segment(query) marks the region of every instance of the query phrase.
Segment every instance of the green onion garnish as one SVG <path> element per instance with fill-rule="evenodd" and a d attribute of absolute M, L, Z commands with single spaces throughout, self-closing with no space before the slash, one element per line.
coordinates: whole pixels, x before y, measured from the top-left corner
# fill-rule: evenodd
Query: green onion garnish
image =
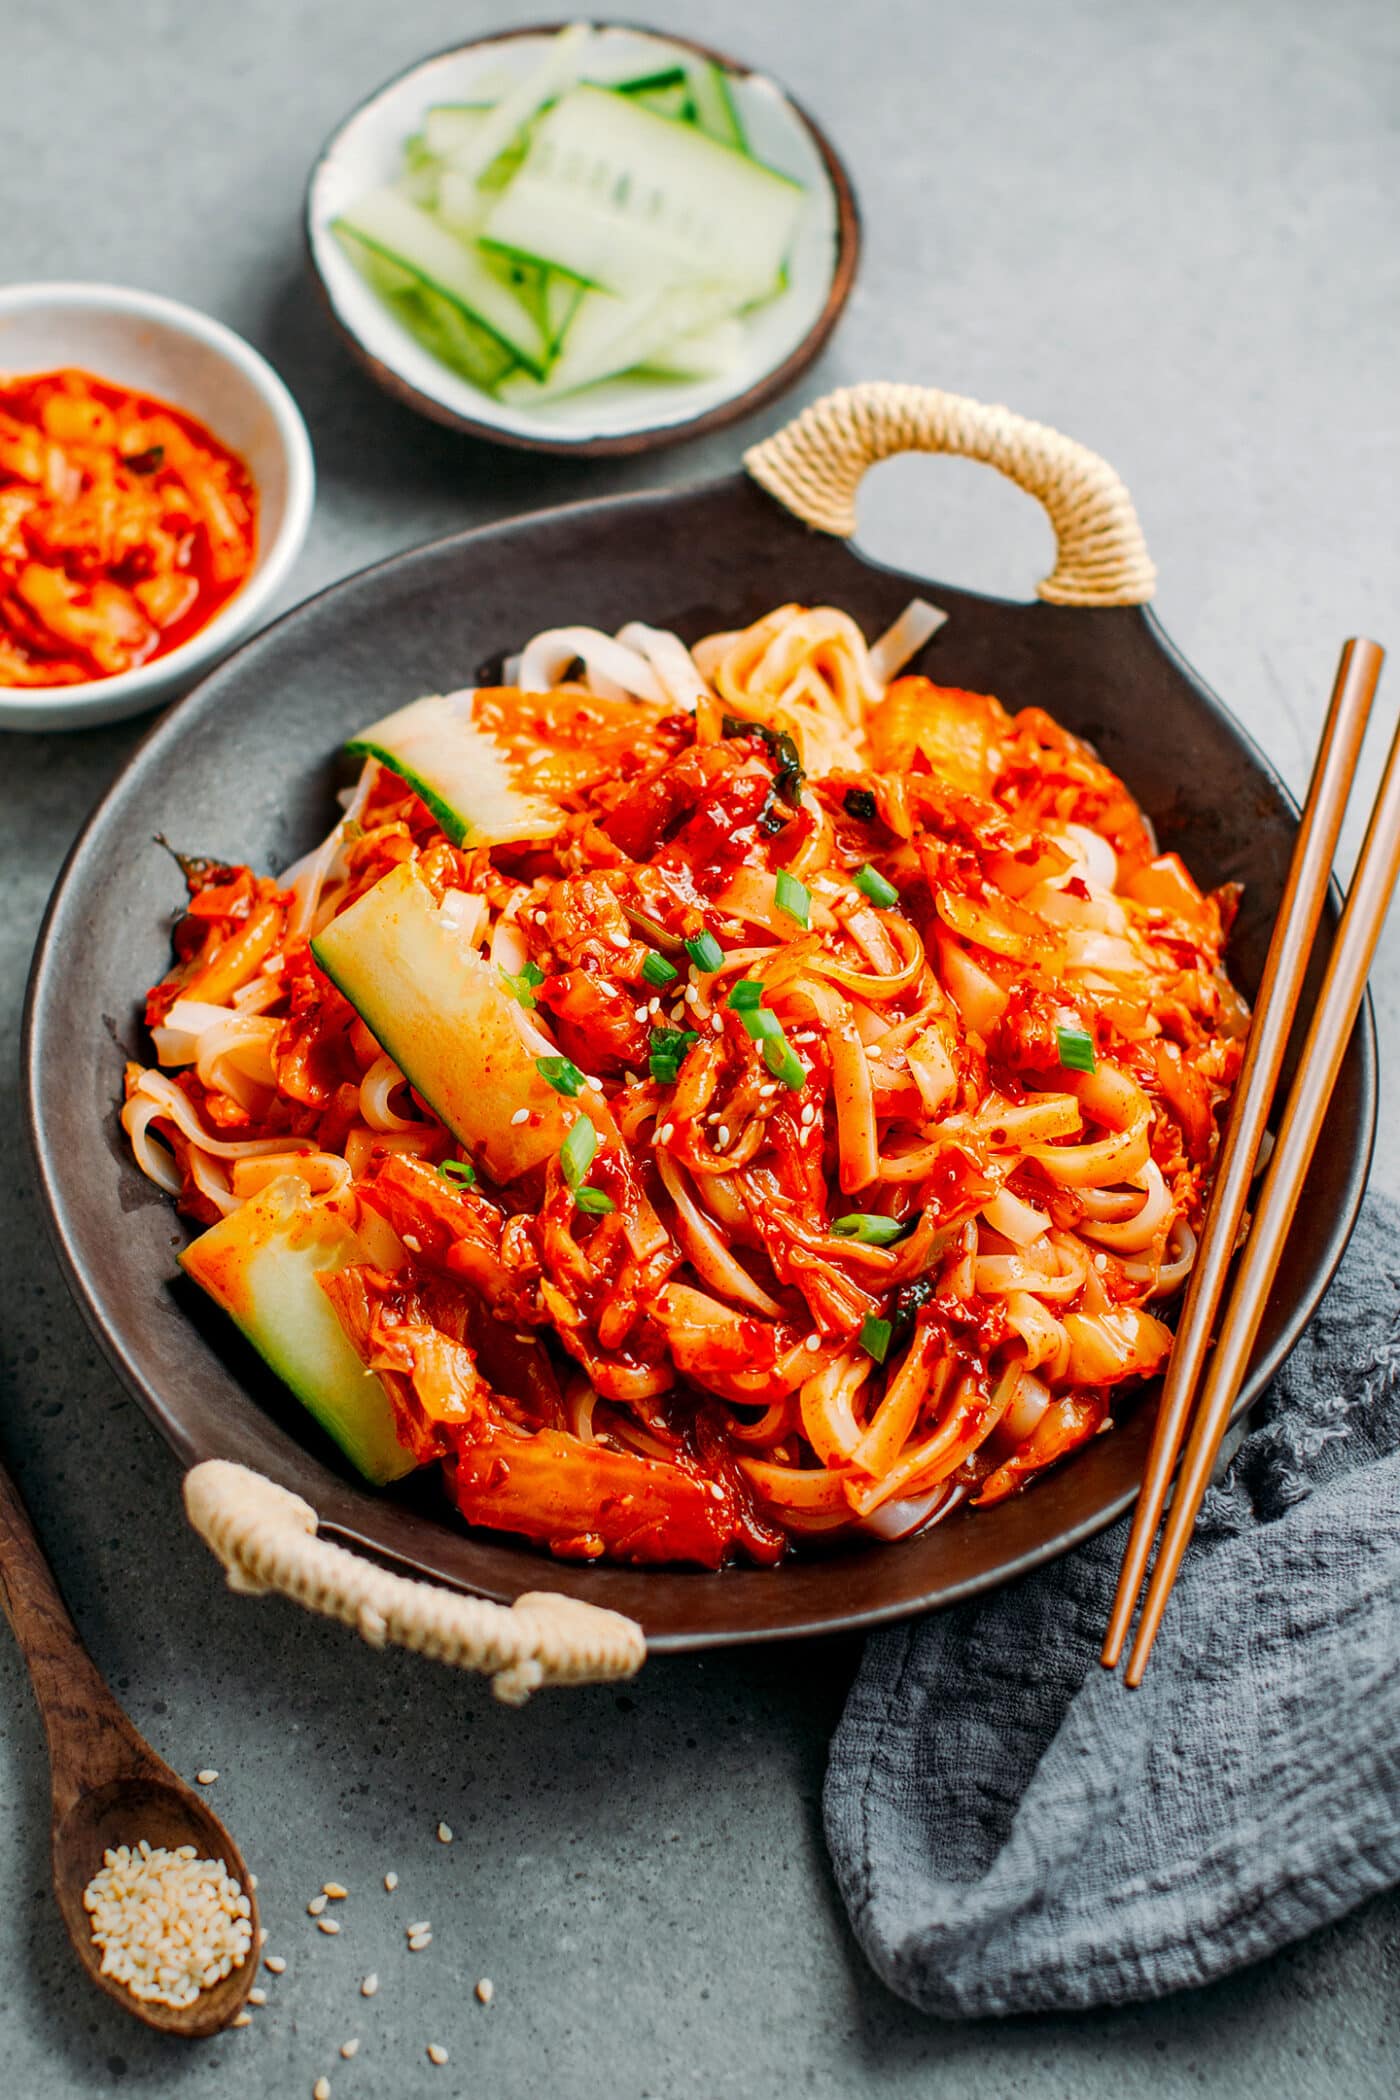
<path fill-rule="evenodd" d="M 756 1008 L 761 1004 L 764 988 L 759 981 L 751 979 L 740 979 L 733 986 L 726 1002 L 729 1008 L 739 1012 Z"/>
<path fill-rule="evenodd" d="M 868 1245 L 881 1247 L 891 1245 L 905 1234 L 909 1224 L 881 1214 L 851 1213 L 834 1220 L 831 1229 L 835 1236 L 852 1239 Z"/>
<path fill-rule="evenodd" d="M 805 1068 L 779 1028 L 778 1034 L 762 1040 L 762 1053 L 765 1064 L 772 1075 L 784 1083 L 790 1090 L 797 1091 L 803 1089 L 808 1076 Z"/>
<path fill-rule="evenodd" d="M 533 995 L 535 987 L 544 982 L 546 973 L 533 962 L 527 960 L 519 973 L 513 974 L 501 968 L 500 973 L 507 987 L 523 1008 L 534 1009 L 537 1003 Z"/>
<path fill-rule="evenodd" d="M 661 1029 L 652 1031 L 650 1039 L 649 1066 L 651 1077 L 663 1083 L 674 1083 L 678 1076 L 680 1066 L 690 1046 L 700 1039 L 696 1031 L 676 1029 Z"/>
<path fill-rule="evenodd" d="M 768 1040 L 776 1040 L 783 1037 L 783 1029 L 778 1017 L 767 1007 L 760 1006 L 742 1011 L 740 1017 L 751 1039 L 761 1043 Z"/>
<path fill-rule="evenodd" d="M 574 1190 L 574 1201 L 578 1208 L 587 1213 L 598 1215 L 610 1213 L 615 1210 L 614 1200 L 603 1191 L 596 1188 L 584 1186 Z"/>
<path fill-rule="evenodd" d="M 884 1364 L 892 1338 L 892 1329 L 890 1321 L 871 1315 L 863 1320 L 858 1339 L 860 1345 L 875 1362 Z"/>
<path fill-rule="evenodd" d="M 556 1092 L 569 1097 L 577 1097 L 585 1077 L 571 1060 L 562 1056 L 547 1056 L 534 1059 L 536 1068 L 540 1075 Z"/>
<path fill-rule="evenodd" d="M 1065 1068 L 1091 1074 L 1097 1069 L 1092 1037 L 1084 1029 L 1074 1026 L 1060 1026 L 1056 1028 L 1059 1062 Z"/>
<path fill-rule="evenodd" d="M 803 883 L 784 869 L 776 876 L 775 899 L 778 908 L 791 918 L 805 930 L 810 926 L 811 893 Z"/>
<path fill-rule="evenodd" d="M 878 907 L 892 910 L 900 901 L 898 890 L 890 883 L 870 864 L 866 862 L 854 877 L 854 884 Z"/>
<path fill-rule="evenodd" d="M 581 1186 L 597 1150 L 597 1132 L 589 1116 L 581 1114 L 574 1121 L 560 1150 L 560 1164 L 567 1184 L 575 1191 Z"/>
<path fill-rule="evenodd" d="M 448 1160 L 439 1164 L 438 1171 L 441 1176 L 464 1186 L 475 1185 L 477 1178 L 474 1168 L 470 1163 L 457 1160 Z"/>
<path fill-rule="evenodd" d="M 642 976 L 645 982 L 655 988 L 662 988 L 674 980 L 679 974 L 674 964 L 655 951 L 649 951 L 642 967 Z"/>
<path fill-rule="evenodd" d="M 722 966 L 724 959 L 723 951 L 714 936 L 707 930 L 700 934 L 684 941 L 683 945 L 697 969 L 705 973 L 713 973 Z"/>

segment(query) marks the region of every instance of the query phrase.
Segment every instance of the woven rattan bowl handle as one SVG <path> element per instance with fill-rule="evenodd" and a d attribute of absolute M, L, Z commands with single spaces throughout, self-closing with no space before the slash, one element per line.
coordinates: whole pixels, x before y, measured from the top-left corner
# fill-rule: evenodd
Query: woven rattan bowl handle
<path fill-rule="evenodd" d="M 1057 537 L 1057 560 L 1053 573 L 1037 586 L 1038 597 L 1059 604 L 1095 607 L 1140 604 L 1152 597 L 1156 576 L 1128 490 L 1108 463 L 1081 444 L 1005 409 L 927 387 L 874 381 L 834 392 L 814 402 L 782 430 L 747 450 L 743 461 L 750 475 L 808 526 L 844 538 L 854 533 L 856 489 L 870 465 L 906 450 L 950 454 L 987 462 L 1043 504 Z"/>
<path fill-rule="evenodd" d="M 519 1705 L 541 1685 L 590 1683 L 633 1676 L 645 1658 L 641 1628 L 621 1615 L 554 1593 L 529 1593 L 507 1607 L 397 1575 L 317 1536 L 317 1515 L 304 1500 L 244 1467 L 218 1459 L 197 1464 L 185 1477 L 184 1496 L 188 1518 L 224 1565 L 231 1588 L 247 1592 L 277 1591 L 314 1611 L 353 1627 L 375 1647 L 391 1642 L 456 1666 L 487 1674 L 497 1699 Z"/>

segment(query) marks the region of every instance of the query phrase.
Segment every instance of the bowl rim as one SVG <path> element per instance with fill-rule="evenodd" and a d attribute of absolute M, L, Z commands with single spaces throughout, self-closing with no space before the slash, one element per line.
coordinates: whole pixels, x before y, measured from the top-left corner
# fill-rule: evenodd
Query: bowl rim
<path fill-rule="evenodd" d="M 199 675 L 243 638 L 287 576 L 304 543 L 314 507 L 316 480 L 314 453 L 304 417 L 285 382 L 264 355 L 227 324 L 167 295 L 97 280 L 34 280 L 0 287 L 0 318 L 45 307 L 131 316 L 150 320 L 171 334 L 199 342 L 237 370 L 257 392 L 271 413 L 286 468 L 287 488 L 283 518 L 273 539 L 260 546 L 252 573 L 212 620 L 173 650 L 116 676 L 63 686 L 32 688 L 0 687 L 0 722 L 19 728 L 52 726 L 54 714 L 71 712 L 75 722 L 100 710 L 107 721 L 157 703 L 161 691 L 173 681 Z M 0 361 L 0 375 L 11 370 Z"/>
<path fill-rule="evenodd" d="M 67 1178 L 42 1123 L 43 1091 L 38 1054 L 69 892 L 90 841 L 130 783 L 136 781 L 200 703 L 201 688 L 155 723 L 132 751 L 84 823 L 63 862 L 46 908 L 31 962 L 21 1030 L 22 1107 L 31 1164 L 47 1231 L 64 1280 L 103 1356 L 182 1467 L 212 1454 L 198 1444 L 140 1361 L 140 1348 L 110 1320 L 103 1293 L 88 1274 L 75 1243 Z M 850 1611 L 824 1605 L 804 1615 L 772 1622 L 675 1627 L 646 1624 L 649 1653 L 675 1653 L 867 1631 L 989 1594 L 1078 1547 L 1121 1517 L 1136 1498 L 1132 1485 L 1026 1547 L 993 1570 L 961 1576 L 933 1595 L 903 1596 Z M 1315 1281 L 1269 1349 L 1252 1363 L 1230 1418 L 1238 1424 L 1276 1376 L 1330 1287 L 1354 1230 L 1368 1181 L 1378 1126 L 1379 1066 L 1374 1004 L 1368 989 L 1347 1054 L 1359 1057 L 1359 1124 L 1341 1198 L 1326 1224 Z M 403 565 L 498 536 L 619 512 L 637 516 L 742 485 L 759 494 L 742 474 L 728 473 L 668 487 L 571 500 L 504 520 L 472 526 L 387 555 L 325 585 L 242 646 L 248 653 L 310 610 Z M 295 1479 L 284 1479 L 277 1457 L 225 1449 L 213 1455 L 243 1457 L 315 1504 L 320 1533 L 416 1577 L 470 1594 L 503 1595 L 469 1576 L 453 1573 L 382 1534 L 374 1490 L 342 1474 L 297 1442 Z M 1296 822 L 1299 802 L 1260 745 L 1174 643 L 1150 605 L 1096 611 L 1086 616 L 1097 623 L 1140 623 L 1146 637 L 1190 689 L 1195 703 L 1220 723 Z M 922 577 L 850 547 L 859 566 L 907 585 L 998 609 L 1029 609 L 1023 602 Z M 529 1549 L 522 1588 L 570 1586 L 551 1579 L 574 1566 Z M 1334 876 L 1328 897 L 1332 924 L 1341 907 L 1341 892 Z M 654 1572 L 661 1582 L 679 1572 L 667 1567 Z M 698 1585 L 719 1578 L 686 1575 Z"/>
<path fill-rule="evenodd" d="M 563 30 L 567 21 L 531 22 L 466 40 L 423 55 L 377 85 L 337 122 L 317 153 L 308 176 L 303 199 L 302 234 L 308 273 L 333 328 L 354 360 L 380 388 L 403 405 L 442 426 L 509 449 L 581 458 L 628 457 L 710 434 L 759 409 L 791 386 L 825 347 L 849 300 L 862 252 L 863 234 L 859 208 L 850 176 L 825 131 L 785 85 L 770 74 L 698 40 L 648 24 L 610 18 L 591 26 L 632 31 L 705 57 L 731 75 L 766 78 L 811 137 L 831 188 L 836 212 L 835 261 L 822 310 L 799 342 L 778 364 L 759 374 L 752 384 L 693 416 L 610 435 L 568 436 L 506 429 L 484 418 L 464 414 L 422 390 L 370 350 L 340 312 L 319 266 L 314 201 L 321 173 L 350 125 L 384 96 L 423 69 L 459 54 Z"/>

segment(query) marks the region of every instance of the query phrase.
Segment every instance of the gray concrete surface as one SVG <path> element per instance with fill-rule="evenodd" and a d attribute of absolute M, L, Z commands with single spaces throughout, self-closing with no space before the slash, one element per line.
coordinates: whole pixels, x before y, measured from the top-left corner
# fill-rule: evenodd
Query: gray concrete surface
<path fill-rule="evenodd" d="M 789 2095 L 1255 2096 L 1358 2100 L 1399 2090 L 1400 1898 L 1383 1899 L 1278 1959 L 1197 1994 L 1110 2015 L 949 2029 L 911 2014 L 865 1970 L 832 1891 L 818 1823 L 825 1745 L 855 1657 L 846 1645 L 653 1664 L 629 1691 L 547 1696 L 517 1715 L 428 1665 L 371 1652 L 283 1606 L 234 1601 L 178 1517 L 174 1468 L 98 1358 L 58 1279 L 29 1188 L 7 1051 L 0 1118 L 4 1440 L 94 1654 L 161 1751 L 183 1771 L 219 1767 L 218 1799 L 258 1867 L 271 1944 L 289 1963 L 252 2029 L 194 2048 L 160 2044 L 80 1984 L 49 1896 L 42 1740 L 12 1648 L 0 1638 L 0 2092 L 20 2100 L 87 2094 L 306 2096 L 325 2071 L 337 2097 L 427 2094 L 580 2100 Z M 867 263 L 846 321 L 801 396 L 867 375 L 929 380 L 1013 404 L 1095 444 L 1130 480 L 1162 575 L 1160 611 L 1176 639 L 1298 783 L 1344 633 L 1370 630 L 1399 648 L 1400 13 L 1386 0 L 1196 0 L 1157 9 L 1093 0 L 953 7 L 940 0 L 712 0 L 704 11 L 648 0 L 651 19 L 702 33 L 778 73 L 828 123 L 851 165 L 867 218 Z M 302 280 L 297 209 L 309 159 L 341 113 L 383 77 L 473 30 L 549 12 L 531 0 L 476 5 L 258 0 L 219 10 L 155 0 L 0 1 L 0 277 L 105 277 L 165 290 L 221 315 L 274 358 L 306 409 L 321 464 L 320 509 L 289 598 L 428 535 L 575 495 L 704 475 L 777 420 L 631 465 L 542 464 L 459 442 L 380 400 L 333 344 Z M 863 543 L 935 576 L 1022 595 L 1048 559 L 1048 531 L 1027 501 L 974 469 L 905 461 L 873 475 L 864 496 Z M 68 841 L 139 729 L 0 743 L 4 867 L 0 999 L 12 1043 L 33 929 Z M 1400 1050 L 1400 925 L 1377 972 L 1384 1057 Z M 353 1890 L 338 1940 L 314 1932 L 302 1906 L 327 1875 Z M 432 1919 L 433 1948 L 407 1957 L 399 1925 Z M 1389 1093 L 1379 1172 L 1396 1181 L 1397 1148 Z M 469 1996 L 481 1974 L 498 1987 L 489 2012 Z M 370 1967 L 383 1979 L 372 2005 L 355 1988 Z"/>

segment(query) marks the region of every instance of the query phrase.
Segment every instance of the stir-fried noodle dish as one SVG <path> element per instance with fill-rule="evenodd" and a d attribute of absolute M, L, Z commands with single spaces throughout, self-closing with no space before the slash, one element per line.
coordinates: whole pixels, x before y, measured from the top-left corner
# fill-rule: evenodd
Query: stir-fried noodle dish
<path fill-rule="evenodd" d="M 692 646 L 643 624 L 537 635 L 494 685 L 412 702 L 351 740 L 359 773 L 325 842 L 282 877 L 191 859 L 172 968 L 146 1000 L 153 1063 L 128 1066 L 123 1121 L 139 1165 L 204 1229 L 181 1258 L 366 1476 L 381 1483 L 434 1463 L 463 1518 L 576 1557 L 720 1566 L 851 1533 L 904 1538 L 961 1504 L 994 1505 L 1100 1432 L 1172 1343 L 1164 1317 L 1189 1271 L 1249 1015 L 1222 962 L 1235 894 L 1202 892 L 1096 753 L 1041 711 L 901 674 L 938 617 L 917 602 L 873 647 L 843 611 L 792 605 Z"/>

